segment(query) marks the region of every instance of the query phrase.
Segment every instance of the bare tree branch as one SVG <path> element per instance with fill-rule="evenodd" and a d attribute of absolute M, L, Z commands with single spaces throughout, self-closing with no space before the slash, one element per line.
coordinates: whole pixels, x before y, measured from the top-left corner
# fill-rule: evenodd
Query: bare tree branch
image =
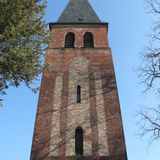
<path fill-rule="evenodd" d="M 158 140 L 160 139 L 160 106 L 157 107 L 159 108 L 146 108 L 140 109 L 142 110 L 138 112 L 138 115 L 140 119 L 139 120 L 140 128 L 141 132 L 140 135 L 141 137 L 145 136 L 149 136 L 150 137 L 149 139 L 149 143 L 150 145 L 153 141 Z"/>

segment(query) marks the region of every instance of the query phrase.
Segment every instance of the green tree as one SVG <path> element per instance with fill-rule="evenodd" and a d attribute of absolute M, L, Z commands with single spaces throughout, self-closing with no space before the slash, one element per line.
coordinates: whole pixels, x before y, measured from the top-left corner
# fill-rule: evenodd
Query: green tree
<path fill-rule="evenodd" d="M 48 35 L 47 24 L 43 19 L 45 14 L 44 11 L 46 7 L 46 0 L 0 0 L 0 98 L 2 98 L 2 95 L 6 94 L 6 90 L 11 86 L 18 87 L 21 83 L 25 83 L 26 86 L 30 88 L 33 81 L 37 79 L 38 75 L 41 73 L 44 68 L 44 66 L 42 62 L 42 58 L 44 55 L 45 50 L 47 46 L 48 39 Z"/>

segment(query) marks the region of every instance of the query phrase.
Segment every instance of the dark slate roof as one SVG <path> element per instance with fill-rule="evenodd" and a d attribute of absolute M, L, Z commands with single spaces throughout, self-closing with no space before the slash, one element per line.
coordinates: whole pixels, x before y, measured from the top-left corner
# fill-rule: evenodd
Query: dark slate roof
<path fill-rule="evenodd" d="M 62 13 L 57 22 L 60 23 L 98 23 L 102 22 L 100 20 L 91 6 L 88 1 L 89 0 L 70 0 L 67 6 Z"/>

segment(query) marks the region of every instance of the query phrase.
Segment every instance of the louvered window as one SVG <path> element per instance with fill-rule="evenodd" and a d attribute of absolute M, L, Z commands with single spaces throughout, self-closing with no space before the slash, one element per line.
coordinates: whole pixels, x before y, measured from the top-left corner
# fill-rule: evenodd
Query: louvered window
<path fill-rule="evenodd" d="M 74 33 L 70 32 L 66 34 L 65 41 L 65 48 L 74 48 L 75 37 Z"/>
<path fill-rule="evenodd" d="M 83 39 L 84 43 L 84 47 L 87 48 L 93 48 L 94 46 L 93 34 L 90 32 L 86 32 L 84 35 Z"/>

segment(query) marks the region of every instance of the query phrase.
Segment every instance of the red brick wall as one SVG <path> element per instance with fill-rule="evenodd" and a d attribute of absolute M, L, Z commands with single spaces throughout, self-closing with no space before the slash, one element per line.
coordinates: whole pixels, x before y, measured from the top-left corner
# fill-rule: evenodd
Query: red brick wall
<path fill-rule="evenodd" d="M 103 25 L 95 25 L 94 27 L 91 25 L 67 25 L 69 26 L 63 25 L 54 25 L 51 31 L 52 35 L 51 46 L 54 48 L 63 48 L 64 46 L 64 42 L 65 36 L 68 32 L 72 32 L 75 33 L 75 47 L 78 48 L 82 48 L 83 46 L 83 36 L 85 32 L 92 32 L 94 36 L 94 44 L 95 48 L 98 47 L 99 47 L 103 48 L 108 47 L 107 32 L 107 26 Z"/>
<path fill-rule="evenodd" d="M 89 61 L 89 79 L 90 101 L 91 135 L 84 135 L 86 139 L 90 139 L 92 142 L 92 157 L 85 157 L 82 159 L 91 159 L 126 160 L 126 153 L 123 130 L 121 116 L 116 83 L 114 69 L 112 59 L 111 51 L 108 46 L 108 42 L 107 35 L 108 30 L 107 26 L 103 25 L 53 25 L 51 32 L 52 36 L 50 44 L 51 49 L 47 51 L 46 57 L 46 61 L 49 65 L 48 69 L 44 71 L 42 80 L 37 113 L 36 118 L 35 128 L 32 147 L 31 160 L 39 160 L 43 159 L 47 160 L 52 159 L 75 159 L 75 157 L 65 158 L 66 146 L 66 138 L 67 112 L 67 107 L 65 107 L 68 103 L 68 95 L 69 63 L 71 58 L 79 55 L 86 57 Z M 109 149 L 109 155 L 105 157 L 99 157 L 97 145 L 98 141 L 98 134 L 97 123 L 98 125 L 96 106 L 95 101 L 95 92 L 94 73 L 97 71 L 101 73 L 101 77 L 103 82 L 103 93 L 105 109 L 105 113 L 107 133 Z M 51 126 L 52 112 L 54 112 L 53 105 L 54 100 L 53 97 L 53 92 L 55 85 L 55 78 L 58 73 L 63 73 L 62 100 L 61 107 L 65 111 L 60 113 L 60 136 L 61 140 L 59 143 L 59 157 L 55 157 L 49 158 L 49 146 L 51 130 Z M 83 34 L 88 31 L 93 33 L 94 37 L 94 44 L 95 48 L 88 49 L 83 47 Z M 64 48 L 64 40 L 66 32 L 75 32 L 75 49 L 70 49 Z"/>

